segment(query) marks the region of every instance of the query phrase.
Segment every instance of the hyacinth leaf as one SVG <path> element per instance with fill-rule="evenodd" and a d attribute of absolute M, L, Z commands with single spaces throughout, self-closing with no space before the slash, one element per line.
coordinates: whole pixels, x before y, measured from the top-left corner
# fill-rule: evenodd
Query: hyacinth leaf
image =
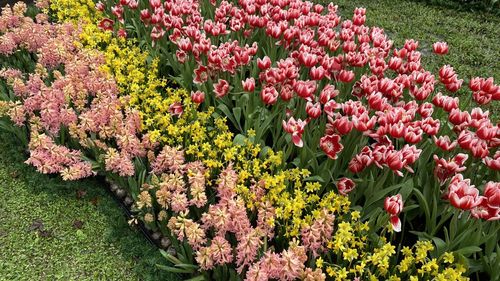
<path fill-rule="evenodd" d="M 186 281 L 201 281 L 208 280 L 202 275 L 201 275 L 188 279 L 184 280 Z"/>
<path fill-rule="evenodd" d="M 160 264 L 156 264 L 157 267 L 168 272 L 177 273 L 189 274 L 194 273 L 194 270 L 192 269 L 183 269 L 167 266 L 162 265 Z"/>
<path fill-rule="evenodd" d="M 174 256 L 161 249 L 160 250 L 161 255 L 167 259 L 167 260 L 173 264 L 182 264 L 182 262 Z"/>

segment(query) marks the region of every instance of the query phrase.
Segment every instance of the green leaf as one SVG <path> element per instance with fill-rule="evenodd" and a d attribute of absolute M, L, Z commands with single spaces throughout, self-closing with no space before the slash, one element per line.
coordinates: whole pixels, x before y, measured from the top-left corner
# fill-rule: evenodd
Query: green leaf
<path fill-rule="evenodd" d="M 202 275 L 200 275 L 186 280 L 184 281 L 202 281 L 206 280 L 204 276 Z"/>
<path fill-rule="evenodd" d="M 233 140 L 233 144 L 237 145 L 241 145 L 241 146 L 245 145 L 245 140 L 247 139 L 246 136 L 245 136 L 241 134 L 237 134 L 234 138 Z"/>
<path fill-rule="evenodd" d="M 181 269 L 173 267 L 166 266 L 164 265 L 156 264 L 157 267 L 168 272 L 179 273 L 184 273 L 186 274 L 195 272 L 193 270 L 183 269 Z"/>
<path fill-rule="evenodd" d="M 474 246 L 467 246 L 469 247 L 462 248 L 458 250 L 455 251 L 456 253 L 461 254 L 465 256 L 469 255 L 473 253 L 480 252 L 482 249 L 480 247 Z"/>
<path fill-rule="evenodd" d="M 316 175 L 317 176 L 311 176 L 304 179 L 304 181 L 315 181 L 320 182 L 322 183 L 326 181 L 320 176 Z"/>

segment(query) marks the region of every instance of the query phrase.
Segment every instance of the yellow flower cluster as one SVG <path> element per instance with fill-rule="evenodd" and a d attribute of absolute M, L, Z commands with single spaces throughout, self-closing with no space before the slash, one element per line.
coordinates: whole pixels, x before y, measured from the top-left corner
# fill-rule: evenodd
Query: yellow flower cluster
<path fill-rule="evenodd" d="M 65 22 L 69 21 L 76 22 L 82 20 L 88 23 L 96 23 L 98 18 L 96 11 L 94 8 L 95 4 L 93 0 L 50 0 L 50 9 L 51 13 L 57 20 L 61 22 Z"/>
<path fill-rule="evenodd" d="M 336 259 L 329 263 L 321 259 L 321 265 L 327 264 L 326 273 L 336 280 L 349 280 L 358 277 L 362 280 L 368 280 L 372 281 L 381 280 L 399 281 L 408 280 L 437 280 L 441 281 L 448 280 L 462 281 L 470 279 L 462 275 L 466 272 L 465 266 L 455 262 L 453 254 L 447 252 L 437 259 L 428 257 L 434 249 L 432 242 L 428 241 L 418 241 L 412 248 L 404 247 L 401 251 L 403 257 L 397 265 L 394 264 L 396 251 L 396 247 L 382 237 L 380 246 L 370 250 L 367 243 L 369 227 L 367 223 L 361 223 L 358 219 L 358 215 L 354 210 L 350 219 L 345 219 L 340 222 L 333 238 L 327 246 Z"/>

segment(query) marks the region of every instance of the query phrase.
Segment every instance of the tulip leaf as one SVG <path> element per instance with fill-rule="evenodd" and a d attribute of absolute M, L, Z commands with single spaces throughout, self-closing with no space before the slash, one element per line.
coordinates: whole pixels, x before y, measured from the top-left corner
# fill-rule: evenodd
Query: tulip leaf
<path fill-rule="evenodd" d="M 469 247 L 462 248 L 458 250 L 454 251 L 457 253 L 461 254 L 465 256 L 481 251 L 481 248 L 476 246 L 467 246 Z"/>

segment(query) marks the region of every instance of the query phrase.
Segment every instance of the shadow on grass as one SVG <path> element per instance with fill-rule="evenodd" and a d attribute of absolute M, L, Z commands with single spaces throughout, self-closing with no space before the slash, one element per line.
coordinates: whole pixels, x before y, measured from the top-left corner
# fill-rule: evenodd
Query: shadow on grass
<path fill-rule="evenodd" d="M 165 264 L 166 262 L 155 247 L 148 243 L 141 233 L 127 224 L 126 218 L 118 204 L 97 180 L 91 179 L 75 182 L 65 182 L 59 177 L 39 174 L 34 168 L 23 163 L 27 157 L 11 135 L 1 132 L 0 137 L 0 244 L 3 252 L 10 253 L 10 257 L 0 257 L 0 271 L 3 278 L 21 280 L 52 280 L 56 279 L 73 280 L 94 280 L 98 279 L 115 280 L 174 280 L 179 279 L 156 268 L 155 263 Z"/>

